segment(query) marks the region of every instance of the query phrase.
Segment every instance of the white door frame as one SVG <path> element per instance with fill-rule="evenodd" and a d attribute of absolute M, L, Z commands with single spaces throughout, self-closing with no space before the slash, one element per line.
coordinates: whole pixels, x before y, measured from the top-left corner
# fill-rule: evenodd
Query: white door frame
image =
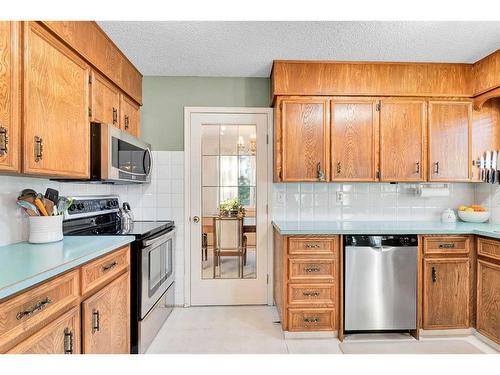
<path fill-rule="evenodd" d="M 273 108 L 247 107 L 184 107 L 184 193 L 185 197 L 184 220 L 184 251 L 185 255 L 184 262 L 184 306 L 187 307 L 191 305 L 191 244 L 190 225 L 191 201 L 190 197 L 191 187 L 190 155 L 191 155 L 190 143 L 191 135 L 191 115 L 195 113 L 226 114 L 263 114 L 267 115 L 267 139 L 268 165 L 267 188 L 268 201 L 267 222 L 267 230 L 266 237 L 268 246 L 267 249 L 267 273 L 268 277 L 267 300 L 267 305 L 273 305 L 273 241 L 272 212 L 273 164 Z"/>

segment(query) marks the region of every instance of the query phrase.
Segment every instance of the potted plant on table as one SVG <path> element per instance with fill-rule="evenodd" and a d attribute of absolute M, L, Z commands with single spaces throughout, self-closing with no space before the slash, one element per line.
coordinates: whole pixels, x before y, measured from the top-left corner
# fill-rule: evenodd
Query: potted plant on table
<path fill-rule="evenodd" d="M 226 217 L 236 217 L 240 215 L 243 216 L 244 214 L 244 209 L 240 203 L 239 199 L 238 198 L 235 198 L 231 199 L 227 199 L 220 203 L 219 207 L 220 215 Z"/>

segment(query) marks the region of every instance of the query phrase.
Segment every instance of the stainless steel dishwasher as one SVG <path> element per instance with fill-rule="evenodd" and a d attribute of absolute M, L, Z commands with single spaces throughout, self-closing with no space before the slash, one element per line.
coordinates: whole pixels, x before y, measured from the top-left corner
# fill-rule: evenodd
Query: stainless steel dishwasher
<path fill-rule="evenodd" d="M 344 287 L 344 330 L 353 332 L 380 331 L 401 331 L 416 329 L 417 251 L 418 247 L 417 236 L 413 235 L 391 236 L 359 236 L 345 236 Z"/>

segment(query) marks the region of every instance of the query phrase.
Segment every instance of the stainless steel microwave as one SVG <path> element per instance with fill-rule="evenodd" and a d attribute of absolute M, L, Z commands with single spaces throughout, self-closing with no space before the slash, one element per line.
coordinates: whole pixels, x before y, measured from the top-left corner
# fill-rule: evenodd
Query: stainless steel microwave
<path fill-rule="evenodd" d="M 146 183 L 150 182 L 153 165 L 152 153 L 150 145 L 110 124 L 91 123 L 91 164 L 90 179 L 97 182 L 98 181 L 119 184 L 142 183 Z"/>

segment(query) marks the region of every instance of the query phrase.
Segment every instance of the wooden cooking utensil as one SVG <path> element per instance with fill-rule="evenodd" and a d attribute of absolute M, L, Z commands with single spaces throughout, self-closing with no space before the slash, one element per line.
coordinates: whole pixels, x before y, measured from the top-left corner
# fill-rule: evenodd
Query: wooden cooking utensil
<path fill-rule="evenodd" d="M 36 199 L 35 197 L 34 203 L 37 208 L 42 216 L 49 216 L 47 211 L 41 199 L 37 197 Z"/>

